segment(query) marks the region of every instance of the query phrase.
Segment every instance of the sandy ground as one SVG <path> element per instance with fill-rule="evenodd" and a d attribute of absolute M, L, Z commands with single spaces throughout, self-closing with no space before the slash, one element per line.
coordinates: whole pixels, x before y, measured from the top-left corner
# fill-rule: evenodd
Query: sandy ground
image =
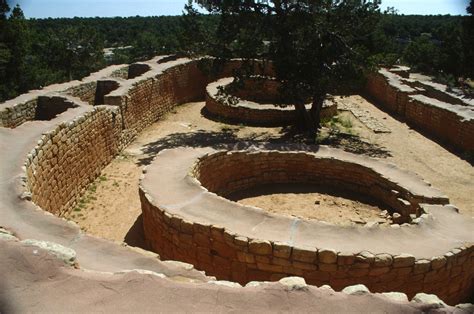
<path fill-rule="evenodd" d="M 208 119 L 201 114 L 204 102 L 182 105 L 164 119 L 147 128 L 125 151 L 103 170 L 101 177 L 91 186 L 81 202 L 68 217 L 78 223 L 82 229 L 94 235 L 116 241 L 125 241 L 133 246 L 140 229 L 140 216 L 141 212 L 138 194 L 138 180 L 143 166 L 149 164 L 154 156 L 163 149 L 181 146 L 204 146 L 241 141 L 285 141 L 287 137 L 285 128 L 260 128 L 229 125 Z M 390 129 L 391 133 L 375 134 L 346 111 L 340 116 L 351 121 L 350 131 L 360 136 L 362 141 L 379 145 L 386 153 L 382 155 L 399 167 L 415 172 L 441 190 L 450 197 L 452 203 L 459 207 L 462 213 L 468 215 L 473 215 L 474 168 L 467 162 L 388 115 L 360 96 L 351 96 L 348 100 L 356 103 Z M 273 212 L 322 220 L 333 223 L 342 224 L 356 223 L 383 220 L 380 216 L 381 209 L 367 201 L 356 200 L 312 191 L 281 191 L 277 193 L 241 198 L 240 202 L 257 206 Z M 363 149 L 368 145 L 361 145 Z"/>
<path fill-rule="evenodd" d="M 356 195 L 330 190 L 323 191 L 320 186 L 312 186 L 295 184 L 293 185 L 268 185 L 237 192 L 227 197 L 242 204 L 259 207 L 273 213 L 307 219 L 313 219 L 339 225 L 364 224 L 372 222 L 376 222 L 382 225 L 387 225 L 391 223 L 387 218 L 388 207 L 384 212 L 377 204 L 373 204 L 370 199 L 356 198 Z"/>

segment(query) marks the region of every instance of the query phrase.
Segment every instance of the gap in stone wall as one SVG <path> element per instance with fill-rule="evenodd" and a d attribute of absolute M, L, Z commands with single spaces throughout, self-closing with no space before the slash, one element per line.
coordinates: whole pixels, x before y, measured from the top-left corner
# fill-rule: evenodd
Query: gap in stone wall
<path fill-rule="evenodd" d="M 51 120 L 60 114 L 68 110 L 68 109 L 77 107 L 77 105 L 70 101 L 62 97 L 56 96 L 39 96 L 38 99 L 35 114 L 34 120 L 40 120 L 44 121 L 47 120 Z"/>
<path fill-rule="evenodd" d="M 151 68 L 149 65 L 145 64 L 135 63 L 137 64 L 131 64 L 128 69 L 128 74 L 127 79 L 132 79 L 142 75 L 143 74 L 151 70 Z"/>
<path fill-rule="evenodd" d="M 99 105 L 104 104 L 104 96 L 117 89 L 121 86 L 120 85 L 117 81 L 109 80 L 100 80 L 102 81 L 97 81 L 97 85 L 96 89 L 94 102 L 93 105 Z"/>

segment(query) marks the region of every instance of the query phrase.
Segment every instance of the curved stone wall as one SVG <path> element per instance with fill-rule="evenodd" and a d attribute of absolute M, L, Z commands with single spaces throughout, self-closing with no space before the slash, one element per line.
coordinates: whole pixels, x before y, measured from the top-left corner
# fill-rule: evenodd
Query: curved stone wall
<path fill-rule="evenodd" d="M 140 186 L 145 235 L 148 243 L 163 258 L 185 261 L 218 278 L 245 283 L 255 280 L 276 280 L 288 276 L 303 276 L 308 283 L 319 286 L 326 283 L 338 291 L 348 285 L 359 283 L 365 284 L 372 292 L 400 291 L 412 296 L 421 291 L 436 294 L 448 302 L 455 303 L 466 299 L 472 292 L 474 248 L 471 242 L 471 223 L 447 205 L 436 205 L 447 203 L 447 199 L 416 177 L 385 164 L 322 147 L 319 153 L 265 151 L 217 152 L 211 149 L 178 149 L 162 152 L 147 169 Z M 402 196 L 421 207 L 426 213 L 412 223 L 389 227 L 344 227 L 270 214 L 259 209 L 232 202 L 207 191 L 194 176 L 212 191 L 219 191 L 224 194 L 239 189 L 274 180 L 281 182 L 308 180 L 314 182 L 349 185 L 357 182 L 361 192 L 369 193 L 385 202 L 392 202 L 395 196 Z M 315 171 L 322 180 L 316 179 Z M 403 207 L 408 204 L 400 200 Z"/>
<path fill-rule="evenodd" d="M 283 107 L 268 103 L 258 103 L 257 100 L 266 101 L 275 100 L 277 93 L 277 84 L 272 80 L 263 83 L 259 83 L 259 79 L 248 79 L 244 82 L 245 87 L 235 92 L 224 92 L 232 83 L 234 78 L 224 78 L 208 85 L 206 89 L 206 110 L 213 115 L 231 122 L 248 124 L 252 125 L 275 126 L 293 124 L 296 120 L 296 113 L 293 106 L 285 106 Z M 326 118 L 334 116 L 337 112 L 337 105 L 328 100 L 324 104 L 321 113 L 321 118 Z M 261 88 L 264 91 L 252 92 Z M 306 105 L 307 109 L 312 105 Z"/>
<path fill-rule="evenodd" d="M 222 152 L 200 158 L 194 167 L 193 174 L 207 190 L 224 197 L 238 191 L 251 189 L 260 185 L 271 184 L 302 184 L 315 185 L 332 189 L 336 192 L 350 192 L 367 197 L 383 207 L 388 207 L 391 212 L 397 212 L 402 216 L 399 222 L 410 222 L 423 214 L 420 203 L 437 204 L 448 204 L 449 200 L 445 197 L 439 195 L 433 196 L 428 195 L 414 194 L 393 180 L 392 181 L 373 170 L 360 164 L 347 162 L 343 160 L 318 158 L 314 155 L 303 153 L 282 154 L 278 152 L 269 152 L 261 154 L 256 153 L 250 154 L 243 152 Z"/>
<path fill-rule="evenodd" d="M 29 190 L 32 195 L 32 200 L 43 209 L 52 213 L 60 215 L 73 207 L 85 188 L 99 175 L 101 171 L 115 156 L 120 151 L 120 135 L 121 127 L 119 110 L 113 111 L 104 107 L 97 107 L 92 111 L 88 112 L 70 122 L 61 124 L 55 129 L 44 134 L 39 141 L 37 146 L 28 154 L 25 164 Z"/>
<path fill-rule="evenodd" d="M 191 273 L 202 280 L 209 278 L 178 263 L 175 268 L 136 252 L 109 242 L 91 237 L 69 223 L 34 210 L 29 197 L 42 209 L 59 215 L 72 208 L 87 186 L 122 148 L 130 142 L 140 131 L 160 118 L 178 104 L 204 98 L 206 83 L 222 76 L 229 76 L 241 61 L 232 62 L 210 78 L 201 72 L 198 60 L 178 59 L 160 64 L 154 59 L 147 62 L 151 70 L 129 80 L 123 66 L 113 66 L 93 74 L 84 80 L 49 86 L 39 91 L 33 91 L 0 105 L 0 139 L 12 147 L 2 161 L 0 175 L 1 181 L 0 224 L 15 231 L 18 237 L 52 240 L 77 250 L 82 266 L 101 271 L 141 268 L 192 278 Z M 198 268 L 212 267 L 217 275 L 245 282 L 249 278 L 273 280 L 288 274 L 305 274 L 312 283 L 329 283 L 338 289 L 354 283 L 366 283 L 378 291 L 399 290 L 409 284 L 415 287 L 423 286 L 424 291 L 437 293 L 448 301 L 464 299 L 472 277 L 472 245 L 463 242 L 464 229 L 451 227 L 462 220 L 451 213 L 450 207 L 434 205 L 428 209 L 439 220 L 422 219 L 419 224 L 427 239 L 420 238 L 420 251 L 437 248 L 440 253 L 435 257 L 425 256 L 413 258 L 396 252 L 377 253 L 347 252 L 359 249 L 351 244 L 340 250 L 328 242 L 327 246 L 315 245 L 308 247 L 299 243 L 296 236 L 293 245 L 278 240 L 278 235 L 287 228 L 268 230 L 267 237 L 261 237 L 251 233 L 228 231 L 233 229 L 216 222 L 196 221 L 163 211 L 146 192 L 140 191 L 146 217 L 152 217 L 144 222 L 154 238 L 167 239 L 164 257 L 178 256 L 180 260 L 195 261 Z M 78 106 L 59 114 L 50 121 L 34 121 L 38 97 L 63 97 Z M 439 248 L 446 248 L 446 240 L 428 240 L 431 227 L 444 218 L 451 233 L 446 234 L 448 241 L 458 241 L 458 246 L 441 252 Z M 99 81 L 112 83 L 112 87 L 104 86 L 105 92 L 99 94 L 106 106 L 92 106 L 96 102 Z M 417 236 L 413 232 L 414 225 L 388 229 L 388 233 L 401 231 L 402 237 Z M 17 193 L 25 174 L 27 191 Z M 229 202 L 214 195 L 219 201 L 225 211 Z M 298 230 L 306 226 L 305 221 L 294 222 Z M 180 189 L 171 182 L 168 187 L 182 194 Z M 378 231 L 371 231 L 376 238 L 386 236 Z M 440 278 L 449 279 L 449 285 L 440 283 Z M 233 220 L 238 226 L 245 217 Z M 186 182 L 193 186 L 195 182 L 187 177 Z M 25 168 L 21 169 L 22 160 L 26 157 Z M 382 267 L 380 263 L 390 264 L 389 269 Z M 193 202 L 192 194 L 183 194 Z M 361 227 L 362 234 L 371 229 Z M 208 217 L 216 219 L 215 212 Z M 421 270 L 423 275 L 416 277 Z"/>

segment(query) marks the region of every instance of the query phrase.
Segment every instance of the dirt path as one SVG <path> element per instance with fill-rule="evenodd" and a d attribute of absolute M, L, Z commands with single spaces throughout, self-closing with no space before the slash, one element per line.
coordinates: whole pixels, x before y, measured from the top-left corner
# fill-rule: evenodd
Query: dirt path
<path fill-rule="evenodd" d="M 388 156 L 387 160 L 397 165 L 397 167 L 406 169 L 416 173 L 431 184 L 445 193 L 450 199 L 452 204 L 456 205 L 460 210 L 464 214 L 472 216 L 474 213 L 474 168 L 466 161 L 453 154 L 435 142 L 428 139 L 416 131 L 387 114 L 360 96 L 351 96 L 349 100 L 354 102 L 372 116 L 383 123 L 392 133 L 387 133 L 377 134 L 372 132 L 353 119 L 354 128 L 359 135 L 371 142 L 387 148 L 392 156 Z"/>
<path fill-rule="evenodd" d="M 228 125 L 202 117 L 201 110 L 205 103 L 200 102 L 182 105 L 164 119 L 147 128 L 125 151 L 103 170 L 101 177 L 91 186 L 79 206 L 67 217 L 77 222 L 85 231 L 97 236 L 120 242 L 133 238 L 140 227 L 139 217 L 141 213 L 138 191 L 138 180 L 143 166 L 150 163 L 154 155 L 163 149 L 181 146 L 204 146 L 235 142 L 240 140 L 251 141 L 284 141 L 286 137 L 285 128 L 260 128 Z M 469 164 L 380 110 L 359 96 L 352 96 L 344 100 L 353 102 L 388 128 L 392 133 L 375 134 L 350 113 L 344 112 L 341 116 L 351 121 L 350 129 L 364 140 L 384 147 L 391 156 L 386 158 L 400 167 L 416 172 L 448 195 L 453 203 L 459 207 L 463 214 L 473 215 L 474 168 Z M 320 194 L 278 193 L 263 196 L 256 200 L 251 200 L 251 204 L 271 210 L 343 224 L 362 217 L 367 220 L 376 219 L 380 213 L 379 209 L 345 199 L 339 199 Z M 314 204 L 319 200 L 321 206 L 331 204 L 327 210 L 316 214 Z M 351 211 L 360 205 L 359 213 L 355 215 Z M 333 210 L 341 204 L 341 209 Z"/>

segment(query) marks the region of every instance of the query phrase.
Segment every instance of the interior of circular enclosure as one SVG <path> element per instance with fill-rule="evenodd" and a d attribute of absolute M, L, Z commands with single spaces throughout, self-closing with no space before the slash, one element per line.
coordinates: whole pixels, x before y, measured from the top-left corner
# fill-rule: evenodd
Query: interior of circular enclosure
<path fill-rule="evenodd" d="M 309 186 L 321 187 L 321 191 L 329 191 L 334 195 L 362 195 L 357 199 L 374 204 L 383 209 L 387 209 L 394 223 L 406 223 L 422 214 L 418 203 L 409 192 L 396 184 L 383 177 L 375 171 L 359 164 L 321 157 L 302 152 L 238 152 L 221 152 L 210 155 L 206 155 L 198 160 L 194 167 L 193 173 L 203 186 L 209 191 L 226 198 L 235 193 L 244 190 L 255 189 L 259 186 L 281 184 L 303 184 Z"/>
<path fill-rule="evenodd" d="M 235 81 L 225 87 L 226 92 L 233 96 L 246 100 L 258 103 L 281 105 L 285 104 L 280 94 L 281 83 L 273 78 L 269 77 L 251 76 L 252 77 L 247 77 L 237 82 Z"/>

